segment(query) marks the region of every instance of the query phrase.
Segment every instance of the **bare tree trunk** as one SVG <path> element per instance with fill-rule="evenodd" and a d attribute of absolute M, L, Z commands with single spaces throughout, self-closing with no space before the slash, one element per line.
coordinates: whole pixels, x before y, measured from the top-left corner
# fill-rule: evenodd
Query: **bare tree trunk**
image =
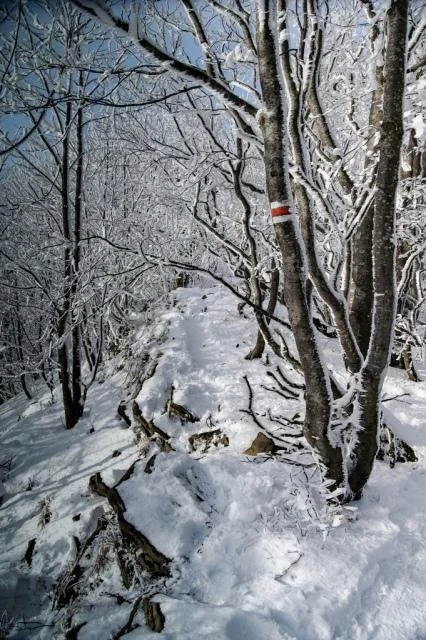
<path fill-rule="evenodd" d="M 267 304 L 267 312 L 270 316 L 274 314 L 275 309 L 278 298 L 279 284 L 279 272 L 273 261 L 271 277 L 268 306 Z M 259 328 L 255 345 L 246 357 L 249 360 L 260 358 L 263 354 L 266 343 L 264 335 Z M 266 319 L 262 319 L 262 323 L 269 324 L 270 321 L 267 315 Z"/>
<path fill-rule="evenodd" d="M 64 134 L 62 146 L 62 181 L 61 188 L 62 210 L 62 227 L 64 238 L 64 271 L 63 294 L 63 302 L 58 321 L 57 333 L 60 344 L 58 350 L 58 362 L 60 370 L 60 378 L 65 416 L 65 425 L 67 429 L 73 428 L 78 420 L 75 410 L 73 399 L 72 380 L 70 373 L 67 339 L 67 327 L 72 304 L 71 295 L 72 265 L 70 224 L 69 215 L 69 132 L 72 115 L 72 104 L 70 99 L 66 106 L 66 113 L 64 125 Z"/>
<path fill-rule="evenodd" d="M 398 289 L 397 317 L 402 319 L 402 327 L 397 327 L 397 338 L 391 358 L 391 365 L 405 370 L 409 379 L 415 382 L 420 381 L 412 358 L 412 347 L 416 340 L 407 333 L 411 330 L 414 334 L 423 298 L 423 294 L 421 281 L 422 263 L 422 255 L 412 249 L 418 244 L 419 234 L 414 227 L 410 230 L 406 229 L 405 233 L 410 234 L 411 238 L 407 237 L 398 243 L 396 265 Z M 426 163 L 421 160 L 422 151 L 416 143 L 415 130 L 410 128 L 407 143 L 404 149 L 404 169 L 401 169 L 400 179 L 425 181 L 426 176 Z M 410 195 L 406 194 L 402 203 L 402 209 L 412 206 Z M 401 335 L 398 340 L 398 328 Z"/>
<path fill-rule="evenodd" d="M 351 458 L 352 462 L 348 470 L 348 482 L 354 497 L 359 497 L 370 475 L 377 449 L 377 435 L 380 419 L 380 399 L 383 382 L 389 362 L 392 344 L 396 304 L 395 259 L 395 203 L 399 172 L 400 156 L 403 134 L 403 102 L 405 67 L 408 4 L 405 0 L 393 0 L 387 15 L 387 30 L 388 38 L 385 59 L 383 105 L 383 119 L 380 131 L 379 156 L 374 203 L 373 244 L 373 266 L 374 300 L 372 316 L 372 328 L 367 357 L 361 375 L 361 390 L 358 397 L 360 412 L 360 428 Z"/>
<path fill-rule="evenodd" d="M 349 369 L 353 372 L 358 371 L 361 365 L 361 355 L 349 322 L 349 315 L 345 299 L 333 287 L 326 279 L 318 261 L 315 243 L 315 229 L 312 202 L 306 188 L 298 179 L 293 185 L 294 193 L 300 217 L 300 223 L 307 259 L 310 277 L 319 295 L 331 310 L 339 335 Z M 298 90 L 293 78 L 290 60 L 290 54 L 288 40 L 284 38 L 281 44 L 280 59 L 282 65 L 288 103 L 288 134 L 292 151 L 294 164 L 309 176 L 310 170 L 310 162 L 304 151 L 304 142 L 301 136 L 303 126 L 304 96 Z M 315 69 L 319 66 L 318 56 L 321 50 L 312 45 L 310 53 L 311 58 L 310 63 Z M 287 2 L 279 1 L 281 12 L 285 15 Z M 302 92 L 306 92 L 315 83 L 313 74 L 308 85 Z M 312 2 L 310 10 L 314 13 L 315 7 Z M 322 130 L 324 134 L 326 128 L 324 121 Z"/>
<path fill-rule="evenodd" d="M 80 104 L 77 111 L 76 125 L 77 145 L 76 179 L 75 190 L 74 219 L 73 258 L 73 278 L 71 290 L 71 294 L 72 302 L 75 303 L 78 286 L 78 282 L 80 267 L 81 247 L 80 247 L 83 189 L 83 108 Z M 82 400 L 81 357 L 81 325 L 73 311 L 72 314 L 72 324 L 71 337 L 72 345 L 71 349 L 72 367 L 72 390 L 73 400 L 76 416 L 81 417 L 83 411 Z M 82 72 L 80 72 L 80 79 L 79 86 L 81 92 L 82 90 Z"/>
<path fill-rule="evenodd" d="M 310 295 L 307 286 L 307 267 L 302 247 L 300 233 L 289 186 L 288 153 L 283 105 L 283 89 L 278 61 L 276 25 L 276 3 L 272 0 L 264 0 L 263 6 L 258 6 L 257 40 L 259 63 L 259 73 L 264 105 L 260 120 L 264 139 L 264 159 L 268 197 L 271 204 L 272 213 L 282 213 L 274 217 L 276 236 L 283 260 L 284 296 L 288 304 L 288 311 L 305 377 L 306 391 L 306 410 L 304 426 L 304 434 L 310 444 L 320 456 L 326 469 L 326 473 L 336 487 L 343 484 L 343 468 L 340 448 L 332 446 L 328 437 L 331 412 L 332 397 L 328 375 L 321 358 L 312 321 Z"/>
<path fill-rule="evenodd" d="M 81 357 L 81 334 L 80 323 L 75 310 L 75 305 L 77 297 L 81 255 L 81 231 L 83 187 L 83 107 L 79 104 L 76 115 L 76 128 L 77 146 L 75 192 L 72 224 L 70 213 L 70 187 L 69 183 L 70 153 L 70 131 L 73 119 L 71 95 L 69 92 L 64 125 L 64 135 L 62 147 L 62 182 L 61 187 L 62 209 L 62 223 L 64 239 L 64 271 L 63 302 L 58 323 L 58 336 L 60 343 L 58 350 L 58 361 L 60 369 L 60 378 L 62 389 L 66 428 L 74 428 L 83 413 L 84 398 L 82 386 Z M 79 88 L 81 94 L 83 83 L 82 74 L 80 71 Z"/>
<path fill-rule="evenodd" d="M 373 270 L 373 233 L 374 201 L 368 207 L 351 240 L 351 257 L 349 294 L 350 322 L 362 353 L 365 358 L 368 349 L 372 327 L 372 314 L 374 295 L 371 275 Z M 375 156 L 378 146 L 377 133 L 380 129 L 383 113 L 383 65 L 377 65 L 375 72 L 376 87 L 372 93 L 369 117 L 369 133 L 364 171 L 367 177 L 370 171 L 375 171 Z M 377 54 L 377 48 L 380 35 L 380 29 L 376 21 L 371 30 L 370 41 L 371 55 Z M 368 16 L 371 21 L 377 18 L 371 3 L 365 3 Z M 374 183 L 375 177 L 374 173 L 368 180 L 370 189 Z"/>
<path fill-rule="evenodd" d="M 20 375 L 20 380 L 22 388 L 28 400 L 32 400 L 32 395 L 28 388 L 26 377 L 25 366 L 25 362 L 23 346 L 23 327 L 20 314 L 21 313 L 20 306 L 17 293 L 15 299 L 15 303 L 16 307 L 15 311 L 16 317 L 16 325 L 13 321 L 12 325 L 14 327 L 16 338 L 16 349 L 19 363 L 21 364 L 23 370 Z M 17 282 L 15 278 L 15 283 L 17 286 Z"/>
<path fill-rule="evenodd" d="M 373 305 L 373 285 L 371 277 L 372 267 L 373 206 L 371 205 L 368 209 L 363 220 L 358 227 L 351 242 L 351 282 L 349 294 L 350 314 L 350 322 L 360 349 L 364 357 L 367 353 L 371 332 L 371 312 Z"/>
<path fill-rule="evenodd" d="M 366 357 L 372 328 L 373 288 L 373 282 L 371 276 L 373 268 L 372 258 L 373 252 L 373 232 L 374 202 L 368 208 L 355 232 L 351 241 L 351 281 L 349 293 L 350 317 L 350 322 L 362 353 Z M 383 90 L 382 86 L 383 78 L 383 70 L 380 66 L 380 73 L 375 74 L 380 87 L 373 92 L 369 118 L 370 136 L 367 146 L 367 162 L 364 169 L 366 173 L 374 160 L 371 160 L 377 144 L 374 133 L 380 130 L 380 124 L 383 116 L 382 107 Z"/>
<path fill-rule="evenodd" d="M 22 388 L 27 398 L 27 399 L 31 400 L 33 397 L 28 388 L 26 380 L 25 365 L 22 336 L 23 330 L 21 321 L 18 316 L 17 323 L 17 329 L 16 327 L 17 335 L 17 342 L 18 358 L 24 369 L 24 370 L 20 375 L 20 380 Z M 16 312 L 19 313 L 19 306 Z"/>

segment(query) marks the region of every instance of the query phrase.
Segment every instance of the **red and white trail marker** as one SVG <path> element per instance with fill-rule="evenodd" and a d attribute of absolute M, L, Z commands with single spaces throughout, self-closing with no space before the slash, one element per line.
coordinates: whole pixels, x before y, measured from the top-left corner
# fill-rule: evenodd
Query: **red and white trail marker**
<path fill-rule="evenodd" d="M 289 202 L 271 202 L 271 209 L 272 223 L 277 224 L 283 222 L 287 220 L 291 220 L 293 216 L 291 211 Z"/>

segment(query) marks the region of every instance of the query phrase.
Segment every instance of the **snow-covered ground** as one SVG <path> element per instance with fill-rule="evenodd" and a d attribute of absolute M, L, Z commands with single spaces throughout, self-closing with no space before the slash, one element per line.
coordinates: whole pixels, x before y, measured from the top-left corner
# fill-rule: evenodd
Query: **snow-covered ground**
<path fill-rule="evenodd" d="M 415 449 L 419 462 L 390 467 L 378 461 L 363 498 L 350 509 L 326 509 L 321 498 L 321 487 L 311 459 L 304 452 L 254 458 L 244 454 L 260 429 L 249 413 L 249 385 L 253 392 L 253 410 L 260 425 L 277 435 L 298 429 L 303 405 L 300 398 L 286 399 L 266 389 L 277 385 L 268 373 L 276 373 L 277 360 L 249 361 L 244 359 L 256 339 L 253 323 L 237 313 L 235 299 L 220 289 L 177 289 L 167 310 L 159 312 L 150 327 L 140 326 L 133 347 L 133 376 L 139 361 L 158 360 L 154 375 L 145 381 L 136 398 L 143 415 L 169 434 L 173 451 L 166 453 L 143 440 L 136 444 L 133 430 L 116 414 L 120 400 L 125 400 L 131 416 L 131 383 L 126 368 L 91 388 L 84 417 L 74 430 L 64 430 L 60 403 L 51 403 L 48 394 L 31 403 L 19 396 L 0 407 L 0 463 L 10 460 L 10 470 L 3 468 L 0 561 L 0 617 L 14 640 L 62 638 L 101 640 L 117 637 L 127 622 L 136 598 L 142 593 L 159 603 L 166 620 L 162 636 L 170 640 L 425 640 L 426 634 L 426 383 L 410 383 L 400 371 L 391 370 L 385 388 L 386 419 Z M 107 500 L 88 490 L 89 477 L 99 471 L 108 487 L 116 484 L 135 460 L 133 475 L 116 487 L 126 507 L 125 517 L 171 560 L 170 577 L 148 578 L 141 574 L 139 584 L 124 588 L 116 558 L 118 529 Z M 61 608 L 52 608 L 52 593 L 103 516 L 107 524 L 84 553 L 73 599 Z M 134 630 L 120 636 L 135 640 L 159 637 L 146 626 L 141 606 L 133 619 Z M 219 429 L 216 445 L 190 447 L 189 436 Z M 165 406 L 169 399 L 189 410 L 198 420 L 191 423 L 169 414 Z M 287 376 L 300 384 L 300 376 L 280 363 Z M 28 562 L 28 544 L 35 539 L 32 557 Z"/>

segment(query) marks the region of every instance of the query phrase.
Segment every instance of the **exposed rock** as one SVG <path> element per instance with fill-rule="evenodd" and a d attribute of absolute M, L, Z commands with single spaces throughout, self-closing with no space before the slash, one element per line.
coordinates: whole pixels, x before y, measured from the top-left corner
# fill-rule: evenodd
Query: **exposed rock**
<path fill-rule="evenodd" d="M 134 387 L 132 393 L 132 398 L 135 399 L 139 394 L 143 386 L 146 381 L 154 376 L 158 364 L 158 360 L 161 354 L 158 354 L 154 360 L 149 353 L 145 353 L 141 358 L 140 367 L 138 371 L 134 373 L 135 382 L 134 383 Z"/>
<path fill-rule="evenodd" d="M 157 454 L 155 454 L 151 456 L 145 466 L 144 471 L 145 473 L 150 474 L 153 472 L 154 468 L 154 466 Z"/>
<path fill-rule="evenodd" d="M 152 631 L 160 633 L 164 628 L 165 622 L 165 618 L 159 603 L 153 601 L 146 598 L 143 601 L 143 608 L 145 616 L 145 621 L 147 625 Z"/>
<path fill-rule="evenodd" d="M 129 479 L 133 474 L 136 465 L 140 460 L 140 458 L 137 458 L 124 473 L 120 478 L 116 484 L 115 483 L 114 488 L 116 488 L 121 484 Z"/>
<path fill-rule="evenodd" d="M 192 451 L 198 451 L 205 453 L 209 450 L 211 446 L 217 447 L 222 446 L 224 447 L 229 446 L 229 437 L 219 429 L 214 429 L 216 430 L 203 432 L 191 435 L 188 439 Z"/>
<path fill-rule="evenodd" d="M 87 620 L 83 622 L 70 629 L 66 632 L 65 640 L 78 640 L 78 634 L 81 629 L 87 624 Z"/>
<path fill-rule="evenodd" d="M 117 409 L 117 413 L 124 421 L 129 427 L 131 425 L 131 421 L 129 417 L 126 412 L 126 402 L 124 401 L 120 401 L 120 402 Z"/>
<path fill-rule="evenodd" d="M 136 557 L 142 569 L 148 571 L 149 573 L 164 576 L 169 575 L 168 564 L 172 561 L 163 554 L 131 523 L 126 520 L 124 516 L 126 507 L 119 493 L 114 487 L 110 487 L 104 483 L 99 472 L 90 477 L 89 488 L 96 494 L 106 498 L 116 515 L 118 524 L 123 541 L 125 547 L 134 547 L 136 551 Z"/>
<path fill-rule="evenodd" d="M 392 469 L 396 463 L 417 462 L 417 457 L 412 447 L 402 439 L 400 439 L 388 425 L 383 424 L 380 431 L 379 443 L 379 447 L 376 455 L 376 459 L 387 462 Z"/>
<path fill-rule="evenodd" d="M 115 550 L 117 562 L 119 569 L 123 585 L 127 589 L 131 589 L 134 581 L 134 569 L 129 562 L 128 555 L 124 549 L 119 544 L 115 544 Z"/>
<path fill-rule="evenodd" d="M 173 287 L 174 289 L 187 287 L 189 283 L 189 276 L 187 273 L 183 272 L 179 272 L 174 279 L 173 283 Z"/>
<path fill-rule="evenodd" d="M 166 409 L 169 417 L 176 417 L 180 419 L 182 423 L 187 422 L 194 423 L 199 421 L 199 419 L 187 409 L 183 406 L 168 400 L 166 404 Z"/>
<path fill-rule="evenodd" d="M 278 451 L 278 447 L 277 447 L 272 439 L 261 432 L 259 432 L 248 449 L 243 452 L 246 455 L 255 456 L 261 454 L 268 454 L 272 455 Z"/>

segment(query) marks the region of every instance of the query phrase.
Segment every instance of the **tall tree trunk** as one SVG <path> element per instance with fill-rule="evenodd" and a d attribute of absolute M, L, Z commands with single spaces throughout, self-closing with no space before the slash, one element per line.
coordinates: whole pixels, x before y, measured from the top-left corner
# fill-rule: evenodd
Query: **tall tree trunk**
<path fill-rule="evenodd" d="M 72 109 L 71 92 L 69 92 L 64 125 L 64 134 L 62 146 L 62 181 L 61 188 L 62 210 L 62 222 L 64 241 L 64 269 L 63 302 L 58 322 L 58 336 L 60 343 L 58 350 L 58 361 L 59 365 L 66 425 L 67 429 L 74 428 L 83 413 L 84 397 L 82 391 L 81 368 L 81 336 L 80 323 L 75 308 L 77 297 L 81 255 L 81 234 L 82 212 L 83 182 L 83 107 L 79 104 L 76 114 L 76 135 L 77 139 L 75 191 L 73 209 L 73 223 L 70 218 L 70 187 L 69 182 L 70 160 L 70 131 L 72 123 Z M 81 96 L 83 85 L 82 71 L 80 72 L 79 83 L 79 90 Z"/>
<path fill-rule="evenodd" d="M 362 353 L 365 358 L 368 349 L 372 327 L 373 291 L 373 282 L 371 276 L 373 268 L 373 233 L 374 201 L 368 207 L 351 240 L 350 258 L 351 256 L 349 295 L 350 322 Z M 375 71 L 375 77 L 376 87 L 372 93 L 369 117 L 369 126 L 364 171 L 367 177 L 372 172 L 374 173 L 368 179 L 368 184 L 370 188 L 374 185 L 376 157 L 378 145 L 377 134 L 380 130 L 381 123 L 383 116 L 383 64 L 377 64 Z M 378 57 L 380 43 L 380 28 L 377 22 L 377 16 L 373 8 L 369 3 L 365 3 L 368 16 L 371 21 L 376 20 L 372 27 L 369 39 L 372 57 Z"/>
<path fill-rule="evenodd" d="M 389 364 L 393 335 L 396 305 L 395 260 L 395 204 L 398 181 L 401 149 L 403 134 L 403 107 L 408 3 L 404 0 L 393 0 L 387 15 L 387 44 L 385 58 L 383 104 L 383 119 L 380 130 L 379 155 L 374 203 L 373 240 L 373 267 L 374 299 L 372 315 L 372 328 L 367 357 L 361 375 L 361 390 L 359 394 L 360 426 L 351 458 L 352 462 L 348 470 L 348 483 L 355 497 L 359 497 L 371 471 L 377 449 L 377 435 L 380 419 L 380 400 L 383 381 Z"/>
<path fill-rule="evenodd" d="M 19 361 L 25 370 L 20 374 L 20 380 L 22 388 L 27 398 L 27 399 L 31 400 L 33 397 L 28 388 L 26 380 L 25 366 L 25 362 L 23 348 L 23 341 L 22 339 L 23 329 L 21 321 L 18 316 L 17 321 L 17 343 L 18 357 Z M 19 306 L 16 313 L 19 314 Z"/>
<path fill-rule="evenodd" d="M 310 277 L 319 295 L 331 310 L 349 369 L 353 372 L 358 371 L 362 362 L 361 354 L 349 322 L 349 315 L 345 299 L 333 287 L 327 280 L 319 263 L 316 249 L 315 236 L 314 211 L 309 193 L 301 181 L 297 180 L 293 184 L 294 193 L 300 218 L 300 222 Z M 288 103 L 288 132 L 294 165 L 308 176 L 311 172 L 311 163 L 304 150 L 304 141 L 301 134 L 304 124 L 303 114 L 304 110 L 305 94 L 314 81 L 314 75 L 307 79 L 302 91 L 298 91 L 292 75 L 288 38 L 281 41 L 280 59 L 283 71 Z M 316 68 L 319 64 L 318 58 L 319 50 L 312 44 L 310 65 Z M 286 15 L 287 4 L 284 0 L 279 0 L 281 12 Z M 315 11 L 316 7 L 312 5 L 310 11 Z"/>
<path fill-rule="evenodd" d="M 278 298 L 279 286 L 279 272 L 275 264 L 275 261 L 273 261 L 269 294 L 269 299 L 267 307 L 267 315 L 265 319 L 261 318 L 261 326 L 268 325 L 270 321 L 269 317 L 274 314 L 275 309 Z M 245 358 L 249 360 L 260 358 L 263 354 L 266 345 L 266 341 L 261 329 L 259 328 L 255 345 Z"/>
<path fill-rule="evenodd" d="M 76 179 L 75 190 L 74 217 L 73 260 L 73 280 L 71 290 L 72 303 L 76 303 L 76 296 L 77 292 L 80 267 L 81 249 L 80 245 L 81 233 L 82 208 L 83 186 L 83 108 L 80 104 L 77 111 L 76 125 L 77 145 Z M 76 315 L 75 311 L 72 311 L 72 348 L 71 352 L 72 362 L 72 388 L 73 400 L 76 416 L 81 417 L 83 411 L 82 400 L 81 357 L 81 324 Z M 82 91 L 82 72 L 80 72 L 80 80 L 79 84 L 80 92 Z"/>
<path fill-rule="evenodd" d="M 283 84 L 278 60 L 276 23 L 277 19 L 277 8 L 275 0 L 264 0 L 258 4 L 257 37 L 259 64 L 259 72 L 264 108 L 259 116 L 264 139 L 264 160 L 268 195 L 275 225 L 276 238 L 283 258 L 284 296 L 288 304 L 288 312 L 305 377 L 306 391 L 306 411 L 304 425 L 304 434 L 310 444 L 322 459 L 327 475 L 336 487 L 343 484 L 343 468 L 340 448 L 331 446 L 329 431 L 332 397 L 328 373 L 323 365 L 312 322 L 310 293 L 307 287 L 307 268 L 289 184 L 288 164 L 288 152 L 283 104 Z"/>
<path fill-rule="evenodd" d="M 64 239 L 64 252 L 63 301 L 59 316 L 57 332 L 60 343 L 58 350 L 58 359 L 65 417 L 65 425 L 67 429 L 73 428 L 78 421 L 73 400 L 73 393 L 67 342 L 67 330 L 71 308 L 72 265 L 70 224 L 69 215 L 69 139 L 72 114 L 72 104 L 70 99 L 66 106 L 66 110 L 62 148 L 62 177 L 61 190 L 62 212 L 62 227 Z"/>
<path fill-rule="evenodd" d="M 412 249 L 419 243 L 419 232 L 414 226 L 413 230 L 405 229 L 405 234 L 410 233 L 411 238 L 406 238 L 400 241 L 397 249 L 396 270 L 397 274 L 398 290 L 397 316 L 401 318 L 403 323 L 402 332 L 408 326 L 414 332 L 416 327 L 423 297 L 421 283 L 422 261 L 422 254 Z M 404 167 L 399 175 L 402 180 L 411 180 L 416 179 L 425 181 L 426 175 L 426 162 L 421 162 L 422 149 L 417 146 L 414 129 L 410 129 L 407 143 L 404 148 L 403 159 Z M 391 358 L 391 365 L 405 370 L 409 379 L 415 382 L 419 381 L 412 355 L 413 339 L 402 333 L 401 338 L 396 340 Z M 408 193 L 402 201 L 402 210 L 414 206 Z"/>
<path fill-rule="evenodd" d="M 23 346 L 23 326 L 20 317 L 21 311 L 18 296 L 16 291 L 15 300 L 15 306 L 16 324 L 12 323 L 15 329 L 16 341 L 16 347 L 18 359 L 19 362 L 22 367 L 22 371 L 20 375 L 20 380 L 22 388 L 28 400 L 32 400 L 32 395 L 29 390 L 27 385 L 25 367 L 25 362 Z M 17 281 L 16 276 L 14 280 L 16 286 L 18 285 Z"/>
<path fill-rule="evenodd" d="M 351 240 L 351 282 L 349 292 L 350 322 L 362 353 L 366 357 L 372 328 L 373 288 L 373 282 L 370 276 L 373 269 L 373 233 L 374 201 L 368 207 Z M 382 85 L 383 81 L 383 68 L 379 67 L 375 77 L 380 87 L 373 91 L 369 122 L 370 135 L 367 145 L 367 161 L 364 168 L 366 175 L 374 162 L 374 153 L 377 147 L 376 135 L 373 135 L 380 130 L 380 126 L 383 115 L 382 107 L 383 91 Z"/>

